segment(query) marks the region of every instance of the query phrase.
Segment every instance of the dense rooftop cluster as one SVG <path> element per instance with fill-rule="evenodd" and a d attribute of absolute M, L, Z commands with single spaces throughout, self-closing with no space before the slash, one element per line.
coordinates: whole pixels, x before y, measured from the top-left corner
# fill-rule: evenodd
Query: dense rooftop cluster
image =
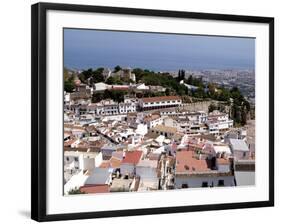
<path fill-rule="evenodd" d="M 181 96 L 177 95 L 144 96 L 140 97 L 136 94 L 149 91 L 160 92 L 165 92 L 167 88 L 159 85 L 131 84 L 125 85 L 100 82 L 85 84 L 85 73 L 83 79 L 84 83 L 79 79 L 74 80 L 75 85 L 73 91 L 66 91 L 64 95 L 64 194 L 120 192 L 162 190 L 201 187 L 236 186 L 254 184 L 255 160 L 255 152 L 254 141 L 249 141 L 248 134 L 250 126 L 234 127 L 234 123 L 229 115 L 232 111 L 224 112 L 216 110 L 210 111 L 204 107 L 200 108 L 200 104 L 193 107 L 191 103 L 184 103 Z M 134 91 L 136 95 L 128 94 L 121 98 L 93 100 L 93 93 L 103 94 L 110 90 Z M 134 81 L 139 78 L 139 73 L 135 74 L 128 69 L 115 69 L 114 74 Z M 186 83 L 186 89 L 195 87 Z M 100 70 L 110 77 L 108 72 Z M 190 110 L 191 107 L 196 109 Z"/>

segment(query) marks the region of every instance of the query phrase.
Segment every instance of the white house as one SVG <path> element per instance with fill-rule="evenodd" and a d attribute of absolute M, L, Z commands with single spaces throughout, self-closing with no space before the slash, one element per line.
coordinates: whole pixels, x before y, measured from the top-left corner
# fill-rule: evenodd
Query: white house
<path fill-rule="evenodd" d="M 212 161 L 205 158 L 201 158 L 201 156 L 191 151 L 178 151 L 176 154 L 175 182 L 175 187 L 179 189 L 182 188 L 205 187 L 228 186 L 235 186 L 234 177 L 233 173 L 230 171 L 229 164 L 228 160 L 221 159 L 217 160 L 215 168 L 212 164 Z"/>
<path fill-rule="evenodd" d="M 161 96 L 159 97 L 153 97 L 143 98 L 139 99 L 139 106 L 141 110 L 149 110 L 166 108 L 173 107 L 177 107 L 181 105 L 182 103 L 182 101 L 180 97 L 178 96 Z"/>
<path fill-rule="evenodd" d="M 166 137 L 166 138 L 170 138 L 171 139 L 177 132 L 177 128 L 168 126 L 160 125 L 159 125 L 155 126 L 156 127 L 150 129 L 150 132 L 153 133 L 157 134 L 158 135 L 162 135 Z"/>
<path fill-rule="evenodd" d="M 136 175 L 140 177 L 141 179 L 146 180 L 152 181 L 157 183 L 158 185 L 158 176 L 157 171 L 158 165 L 158 161 L 154 160 L 140 160 L 136 166 Z"/>
<path fill-rule="evenodd" d="M 113 101 L 114 100 L 103 100 L 98 103 L 95 103 L 87 105 L 86 108 L 87 113 L 98 115 L 115 115 L 131 113 L 136 111 L 136 103 L 131 102 L 130 104 L 127 100 L 127 102 L 118 103 Z"/>
<path fill-rule="evenodd" d="M 218 172 L 225 173 L 227 173 L 231 171 L 230 163 L 229 159 L 223 158 L 216 158 L 216 165 Z"/>
<path fill-rule="evenodd" d="M 119 113 L 122 114 L 134 112 L 136 112 L 136 104 L 131 102 L 129 103 L 125 103 L 126 102 L 122 103 L 119 103 Z"/>
<path fill-rule="evenodd" d="M 148 129 L 146 124 L 137 124 L 137 129 L 135 130 L 136 134 L 142 135 L 143 136 L 147 134 L 148 133 Z"/>
<path fill-rule="evenodd" d="M 124 157 L 121 163 L 120 168 L 121 175 L 126 175 L 131 176 L 135 175 L 136 171 L 136 166 L 137 164 L 141 159 L 143 155 L 143 152 L 141 151 L 128 151 L 124 153 Z"/>
<path fill-rule="evenodd" d="M 139 178 L 140 176 L 140 182 L 138 191 L 157 190 L 159 185 L 158 170 L 158 161 L 154 160 L 140 160 L 136 167 L 136 174 Z"/>
<path fill-rule="evenodd" d="M 72 169 L 77 170 L 91 170 L 95 167 L 98 167 L 102 162 L 102 154 L 100 151 L 99 153 L 93 152 L 89 152 L 71 151 L 65 151 L 64 154 L 64 163 L 65 169 L 72 170 Z"/>
<path fill-rule="evenodd" d="M 218 154 L 221 155 L 230 156 L 232 154 L 231 151 L 231 150 L 228 144 L 218 143 L 213 143 L 213 146 L 212 144 L 215 154 L 218 155 Z"/>
<path fill-rule="evenodd" d="M 139 84 L 136 85 L 136 90 L 149 90 L 149 86 L 147 86 L 143 83 Z"/>
<path fill-rule="evenodd" d="M 161 115 L 155 114 L 151 114 L 147 115 L 145 118 L 144 116 L 143 123 L 146 124 L 148 129 L 152 128 L 163 123 L 163 117 L 159 116 Z"/>
<path fill-rule="evenodd" d="M 231 149 L 234 156 L 235 160 L 248 160 L 250 157 L 250 151 L 245 141 L 240 139 L 229 139 Z"/>
<path fill-rule="evenodd" d="M 102 82 L 98 82 L 100 83 L 95 83 L 94 86 L 94 91 L 103 91 L 107 89 L 108 87 L 108 85 Z"/>
<path fill-rule="evenodd" d="M 233 127 L 233 120 L 229 119 L 228 114 L 219 112 L 218 111 L 214 111 L 208 115 L 208 119 L 206 123 L 208 125 L 209 131 L 212 134 L 220 134 L 222 131 L 223 133 L 227 130 L 232 127 Z"/>
<path fill-rule="evenodd" d="M 105 184 L 110 185 L 112 182 L 112 168 L 94 168 L 91 173 L 91 174 L 87 179 L 85 182 L 85 185 L 103 185 Z"/>

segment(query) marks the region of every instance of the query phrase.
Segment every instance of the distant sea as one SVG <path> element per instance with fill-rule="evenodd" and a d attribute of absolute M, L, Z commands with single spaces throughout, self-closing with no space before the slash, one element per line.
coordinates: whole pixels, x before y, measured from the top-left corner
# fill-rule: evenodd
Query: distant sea
<path fill-rule="evenodd" d="M 100 57 L 95 58 L 84 55 L 77 56 L 77 54 L 75 58 L 65 57 L 65 61 L 64 66 L 68 68 L 83 69 L 103 67 L 108 68 L 113 68 L 117 65 L 123 67 L 138 68 L 147 69 L 155 71 L 176 71 L 180 69 L 193 70 L 201 70 L 216 69 L 220 70 L 229 69 L 241 70 L 248 69 L 254 69 L 254 65 L 245 63 L 243 60 L 239 61 L 234 61 L 225 59 L 224 61 L 220 60 L 213 59 L 203 60 L 198 60 L 195 58 L 190 58 L 186 60 L 182 60 L 182 58 L 178 58 L 176 57 L 172 60 L 165 60 L 165 57 L 157 58 L 150 58 L 144 55 L 144 59 L 139 58 L 137 59 L 125 57 L 124 59 L 120 58 L 117 60 L 113 57 L 102 58 Z"/>
<path fill-rule="evenodd" d="M 90 68 L 105 67 L 113 68 L 117 65 L 124 67 L 139 68 L 157 71 L 176 71 L 180 69 L 194 70 L 211 69 L 253 69 L 255 64 L 255 38 L 250 38 L 211 36 L 167 34 L 134 32 L 103 31 L 95 30 L 71 29 L 66 29 L 64 32 L 64 65 L 69 68 L 84 69 Z"/>

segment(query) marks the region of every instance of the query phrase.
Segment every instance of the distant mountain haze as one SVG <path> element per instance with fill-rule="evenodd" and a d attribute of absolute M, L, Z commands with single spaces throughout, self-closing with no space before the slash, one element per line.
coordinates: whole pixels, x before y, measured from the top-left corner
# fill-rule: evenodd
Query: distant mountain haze
<path fill-rule="evenodd" d="M 89 68 L 106 67 L 112 68 L 119 64 L 122 67 L 127 67 L 148 69 L 156 71 L 176 71 L 179 69 L 255 69 L 255 38 L 228 37 L 170 34 L 134 32 L 106 31 L 77 29 L 64 29 L 64 66 L 70 68 L 85 69 Z"/>

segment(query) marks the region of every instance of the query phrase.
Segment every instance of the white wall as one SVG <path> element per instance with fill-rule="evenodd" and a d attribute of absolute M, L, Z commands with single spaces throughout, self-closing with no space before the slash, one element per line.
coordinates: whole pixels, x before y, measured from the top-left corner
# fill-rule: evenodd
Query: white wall
<path fill-rule="evenodd" d="M 6 185 L 0 185 L 0 190 L 6 193 L 2 194 L 0 205 L 1 209 L 0 223 L 37 223 L 29 219 L 30 213 L 30 124 L 31 119 L 30 113 L 30 6 L 35 0 L 27 1 L 15 0 L 13 1 L 3 1 L 0 8 L 1 34 L 0 48 L 1 60 L 1 78 L 10 85 L 2 85 L 0 90 L 1 92 L 1 103 L 10 110 L 0 110 L 1 117 L 17 117 L 17 126 L 19 134 L 15 140 L 14 130 L 15 126 L 10 119 L 2 119 L 0 133 L 3 142 L 1 148 L 6 149 L 11 149 L 8 155 L 14 159 L 14 164 L 18 165 L 13 167 L 7 172 L 2 172 L 2 179 L 4 179 L 10 184 Z M 276 88 L 281 85 L 280 68 L 280 48 L 281 34 L 280 23 L 281 18 L 279 1 L 275 0 L 262 1 L 238 0 L 227 1 L 223 0 L 198 0 L 194 1 L 178 0 L 171 1 L 167 0 L 117 0 L 61 0 L 58 2 L 67 3 L 133 7 L 179 10 L 202 12 L 270 16 L 275 16 L 275 29 L 276 68 L 275 72 L 276 76 L 275 82 L 276 90 L 276 115 L 281 114 L 280 100 L 281 96 L 281 88 Z M 276 163 L 276 208 L 241 209 L 205 212 L 171 214 L 152 216 L 126 217 L 90 220 L 81 220 L 58 222 L 52 223 L 69 224 L 74 224 L 79 223 L 84 224 L 88 223 L 109 224 L 113 222 L 125 224 L 133 223 L 138 224 L 158 222 L 161 223 L 172 223 L 187 219 L 189 223 L 209 223 L 215 216 L 217 220 L 227 220 L 227 224 L 248 223 L 267 223 L 269 219 L 278 220 L 281 208 L 280 206 L 281 198 L 280 191 L 281 177 L 280 173 L 281 167 L 280 163 Z M 280 127 L 281 129 L 280 117 L 276 117 L 276 149 L 281 148 Z M 10 160 L 3 159 L 2 161 L 2 167 L 9 167 Z M 275 150 L 275 158 L 281 158 L 281 154 L 280 150 Z M 52 0 L 40 0 L 43 2 L 55 2 Z M 15 179 L 13 174 L 17 174 L 20 170 L 20 174 Z M 11 84 L 15 90 L 11 91 Z M 19 114 L 18 108 L 22 108 Z M 13 143 L 18 144 L 15 148 Z"/>
<path fill-rule="evenodd" d="M 142 180 L 143 179 L 147 179 L 150 180 L 157 179 L 157 172 L 156 168 L 154 169 L 149 167 L 137 166 L 136 167 L 136 175 L 140 176 Z"/>
<path fill-rule="evenodd" d="M 120 171 L 122 175 L 129 175 L 134 174 L 134 169 L 136 167 L 132 164 L 126 163 L 122 163 L 120 166 Z"/>
<path fill-rule="evenodd" d="M 208 186 L 212 186 L 212 182 L 216 187 L 218 185 L 218 181 L 220 180 L 224 180 L 224 185 L 227 186 L 234 186 L 234 176 L 223 176 L 219 177 L 175 177 L 175 184 L 176 188 L 181 188 L 182 186 L 182 184 L 189 184 L 187 185 L 191 188 L 197 188 L 202 186 L 202 182 L 208 182 Z"/>
<path fill-rule="evenodd" d="M 230 172 L 230 166 L 228 163 L 227 165 L 223 164 L 217 164 L 217 168 L 219 172 Z"/>

